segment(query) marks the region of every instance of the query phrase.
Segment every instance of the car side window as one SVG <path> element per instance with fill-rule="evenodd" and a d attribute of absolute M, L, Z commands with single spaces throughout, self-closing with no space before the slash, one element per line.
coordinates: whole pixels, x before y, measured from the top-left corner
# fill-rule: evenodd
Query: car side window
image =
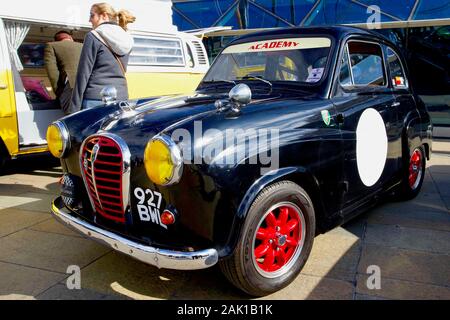
<path fill-rule="evenodd" d="M 387 51 L 387 56 L 390 72 L 390 77 L 392 84 L 394 88 L 407 88 L 408 86 L 408 81 L 407 81 L 403 67 L 397 54 L 390 48 L 388 48 Z"/>
<path fill-rule="evenodd" d="M 348 61 L 346 58 L 344 53 L 343 61 L 341 65 L 341 73 L 340 77 L 341 85 L 345 87 L 352 86 L 383 87 L 387 84 L 386 78 L 384 70 L 382 50 L 380 45 L 372 43 L 355 41 L 350 41 L 347 46 L 346 51 L 348 54 Z M 348 75 L 348 65 L 350 65 L 350 78 Z"/>

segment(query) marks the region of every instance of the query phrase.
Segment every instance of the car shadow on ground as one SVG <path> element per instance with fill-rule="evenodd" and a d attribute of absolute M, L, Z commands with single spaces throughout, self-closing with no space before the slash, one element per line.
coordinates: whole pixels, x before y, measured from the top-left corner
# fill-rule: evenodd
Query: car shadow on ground
<path fill-rule="evenodd" d="M 16 174 L 27 174 L 36 176 L 57 177 L 61 176 L 61 165 L 60 160 L 50 155 L 33 155 L 19 158 L 14 160 L 10 160 L 6 163 L 4 168 L 0 175 L 1 176 L 6 176 Z"/>

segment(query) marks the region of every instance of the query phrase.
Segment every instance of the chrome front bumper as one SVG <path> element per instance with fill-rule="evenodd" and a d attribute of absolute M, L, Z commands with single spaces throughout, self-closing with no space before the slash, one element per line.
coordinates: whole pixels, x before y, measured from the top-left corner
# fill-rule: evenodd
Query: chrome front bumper
<path fill-rule="evenodd" d="M 116 234 L 110 232 L 99 228 L 89 223 L 75 217 L 71 215 L 69 210 L 63 204 L 59 197 L 52 204 L 52 214 L 61 222 L 92 239 L 111 247 L 115 250 L 141 261 L 161 269 L 188 270 L 194 270 L 205 269 L 214 266 L 218 261 L 218 252 L 214 249 L 210 249 L 194 252 L 184 252 L 165 250 L 143 245 L 129 240 Z"/>

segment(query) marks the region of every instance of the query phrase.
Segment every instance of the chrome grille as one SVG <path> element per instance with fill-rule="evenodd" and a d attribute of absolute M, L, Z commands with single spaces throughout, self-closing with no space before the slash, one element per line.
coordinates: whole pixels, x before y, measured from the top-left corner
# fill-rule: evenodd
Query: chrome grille
<path fill-rule="evenodd" d="M 128 149 L 124 144 L 117 141 L 119 139 L 106 136 L 94 136 L 86 140 L 83 144 L 80 157 L 81 169 L 86 187 L 91 201 L 92 206 L 95 212 L 108 219 L 121 223 L 125 223 L 125 213 L 128 203 L 129 154 Z M 124 145 L 126 149 L 125 155 L 128 159 L 124 159 L 123 148 Z"/>

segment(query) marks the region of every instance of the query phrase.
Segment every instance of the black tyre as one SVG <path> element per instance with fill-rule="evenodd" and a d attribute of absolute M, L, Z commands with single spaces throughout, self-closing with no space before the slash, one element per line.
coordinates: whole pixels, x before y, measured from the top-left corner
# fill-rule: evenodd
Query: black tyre
<path fill-rule="evenodd" d="M 250 208 L 236 248 L 232 256 L 220 262 L 221 269 L 224 274 L 236 287 L 253 296 L 263 296 L 277 291 L 289 285 L 297 276 L 303 267 L 311 251 L 315 235 L 316 226 L 314 207 L 312 202 L 306 191 L 296 184 L 289 181 L 282 181 L 265 188 L 258 196 Z"/>
<path fill-rule="evenodd" d="M 426 158 L 423 146 L 421 146 L 413 150 L 404 156 L 403 162 L 402 175 L 402 182 L 400 186 L 400 190 L 399 194 L 400 200 L 409 200 L 415 198 L 419 193 L 423 184 L 424 176 L 425 178 Z"/>

